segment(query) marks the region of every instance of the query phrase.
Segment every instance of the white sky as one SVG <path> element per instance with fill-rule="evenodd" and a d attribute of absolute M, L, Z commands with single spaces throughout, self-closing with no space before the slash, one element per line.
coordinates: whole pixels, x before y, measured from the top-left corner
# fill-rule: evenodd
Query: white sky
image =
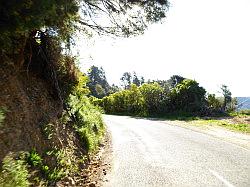
<path fill-rule="evenodd" d="M 208 92 L 218 94 L 219 89 L 221 84 L 227 84 L 229 88 L 234 96 L 250 96 L 250 4 L 250 0 L 172 0 L 170 9 L 163 24 L 156 24 L 151 26 L 142 36 L 126 39 L 118 39 L 114 40 L 105 38 L 96 40 L 94 44 L 88 45 L 80 44 L 80 61 L 82 67 L 87 68 L 91 65 L 103 66 L 109 82 L 119 84 L 121 75 L 127 71 L 135 71 L 138 75 L 142 75 L 147 79 L 163 79 L 167 80 L 170 76 L 175 74 L 198 81 Z"/>

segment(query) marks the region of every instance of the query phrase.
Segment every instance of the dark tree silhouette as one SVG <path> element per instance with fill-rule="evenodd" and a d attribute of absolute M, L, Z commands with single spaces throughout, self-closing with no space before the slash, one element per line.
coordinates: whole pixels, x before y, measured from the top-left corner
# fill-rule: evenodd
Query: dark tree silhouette
<path fill-rule="evenodd" d="M 91 67 L 88 72 L 87 75 L 89 79 L 89 80 L 88 84 L 87 84 L 89 88 L 91 93 L 90 94 L 98 98 L 101 98 L 109 94 L 110 86 L 107 81 L 106 77 L 105 72 L 102 67 L 100 68 L 96 66 L 91 66 Z"/>
<path fill-rule="evenodd" d="M 223 111 L 226 111 L 229 104 L 231 103 L 232 99 L 232 94 L 230 90 L 229 91 L 228 86 L 224 85 L 222 85 L 221 88 L 222 93 L 224 98 L 223 105 Z"/>

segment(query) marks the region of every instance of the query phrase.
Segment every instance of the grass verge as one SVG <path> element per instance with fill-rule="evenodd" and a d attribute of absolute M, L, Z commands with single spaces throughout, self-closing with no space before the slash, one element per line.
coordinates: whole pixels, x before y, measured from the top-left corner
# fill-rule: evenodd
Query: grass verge
<path fill-rule="evenodd" d="M 250 134 L 250 124 L 244 123 L 233 123 L 223 119 L 197 119 L 199 120 L 194 120 L 188 121 L 188 123 L 192 123 L 198 125 L 203 125 L 218 126 L 226 128 L 232 130 L 236 131 Z"/>

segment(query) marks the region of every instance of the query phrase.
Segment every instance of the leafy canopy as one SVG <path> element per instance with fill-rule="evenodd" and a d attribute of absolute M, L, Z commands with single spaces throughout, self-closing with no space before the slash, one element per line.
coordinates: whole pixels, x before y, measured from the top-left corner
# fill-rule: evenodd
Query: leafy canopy
<path fill-rule="evenodd" d="M 19 44 L 25 42 L 25 39 L 31 37 L 35 37 L 40 30 L 44 31 L 53 36 L 57 36 L 64 41 L 69 42 L 72 35 L 76 30 L 89 31 L 96 31 L 100 33 L 104 33 L 113 34 L 121 36 L 127 36 L 135 34 L 139 34 L 143 32 L 149 23 L 156 22 L 165 17 L 165 13 L 168 8 L 169 4 L 167 0 L 126 0 L 128 1 L 120 0 L 41 0 L 39 1 L 35 0 L 0 0 L 0 28 L 1 34 L 0 39 L 0 43 L 2 47 L 2 52 L 9 52 L 7 51 L 16 45 L 12 44 L 16 42 Z"/>

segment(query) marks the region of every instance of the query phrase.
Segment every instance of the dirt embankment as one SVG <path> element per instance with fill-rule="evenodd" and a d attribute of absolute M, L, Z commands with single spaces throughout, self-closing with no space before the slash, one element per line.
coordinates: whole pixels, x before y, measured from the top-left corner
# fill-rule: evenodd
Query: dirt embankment
<path fill-rule="evenodd" d="M 40 153 L 44 148 L 48 147 L 48 141 L 44 137 L 42 131 L 42 125 L 49 123 L 54 123 L 62 111 L 62 107 L 59 102 L 55 99 L 51 93 L 51 88 L 49 84 L 38 76 L 32 73 L 26 74 L 26 72 L 20 73 L 12 72 L 1 66 L 0 73 L 0 107 L 4 107 L 7 111 L 5 113 L 5 118 L 3 126 L 0 130 L 0 145 L 1 149 L 0 154 L 0 160 L 10 152 L 24 151 L 28 151 L 34 147 Z"/>
<path fill-rule="evenodd" d="M 82 157 L 87 153 L 72 126 L 60 123 L 60 118 L 63 112 L 63 108 L 61 102 L 54 94 L 54 90 L 50 83 L 38 74 L 31 72 L 27 73 L 25 70 L 16 72 L 9 66 L 0 66 L 0 107 L 5 109 L 5 118 L 0 130 L 0 163 L 7 154 L 12 153 L 18 153 L 21 151 L 27 151 L 36 150 L 37 153 L 42 156 L 44 162 L 50 166 L 56 165 L 56 161 L 46 155 L 46 151 L 55 149 L 62 150 L 60 149 L 68 150 L 66 153 L 69 160 L 73 160 Z"/>
<path fill-rule="evenodd" d="M 40 75 L 31 71 L 27 72 L 26 69 L 22 70 L 17 73 L 8 66 L 0 66 L 0 108 L 4 108 L 5 118 L 3 123 L 0 127 L 0 169 L 3 158 L 10 153 L 18 153 L 21 151 L 28 151 L 35 150 L 43 159 L 46 164 L 51 167 L 56 166 L 56 161 L 52 158 L 46 155 L 46 151 L 55 149 L 60 150 L 66 150 L 65 152 L 67 160 L 80 168 L 79 172 L 69 176 L 54 184 L 57 186 L 101 186 L 100 182 L 103 180 L 107 172 L 110 167 L 107 161 L 103 161 L 103 157 L 108 157 L 109 153 L 106 153 L 110 144 L 110 140 L 108 134 L 101 147 L 100 147 L 99 154 L 93 154 L 93 156 L 87 156 L 87 152 L 72 125 L 62 123 L 63 109 L 60 99 L 58 99 L 51 83 Z M 79 165 L 78 161 L 87 157 L 87 160 Z"/>

